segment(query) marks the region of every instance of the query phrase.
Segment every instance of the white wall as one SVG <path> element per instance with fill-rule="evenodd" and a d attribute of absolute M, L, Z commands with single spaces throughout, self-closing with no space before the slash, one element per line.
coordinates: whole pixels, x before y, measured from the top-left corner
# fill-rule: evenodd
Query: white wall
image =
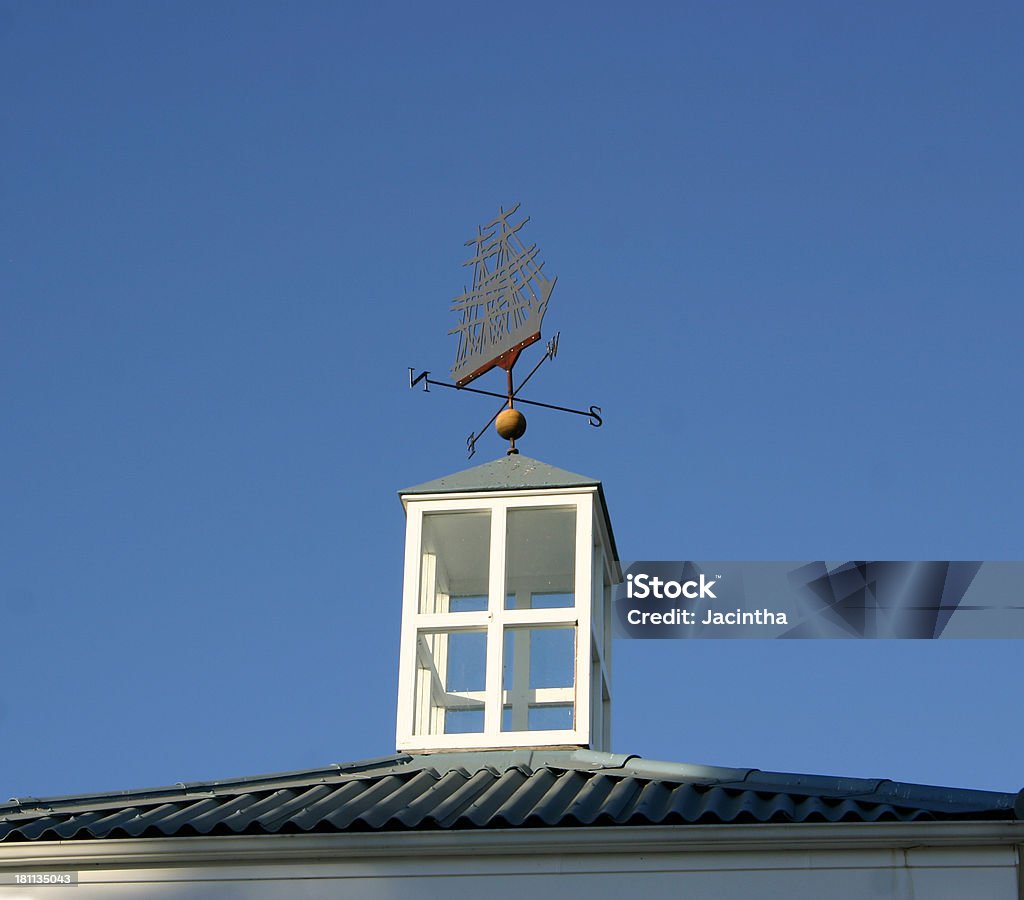
<path fill-rule="evenodd" d="M 873 898 L 905 898 L 911 900 L 1018 900 L 1016 848 L 1010 845 L 909 849 L 887 849 L 593 853 L 498 855 L 437 855 L 427 850 L 410 857 L 381 856 L 327 861 L 297 858 L 286 862 L 233 864 L 170 865 L 148 868 L 94 868 L 78 863 L 80 885 L 69 894 L 56 887 L 0 887 L 0 900 L 124 898 L 134 897 L 173 900 L 200 898 L 353 898 L 357 900 L 393 900 L 472 897 L 487 900 L 533 900 L 560 895 L 598 900 L 632 900 L 636 898 L 713 898 L 717 900 L 803 898 L 837 900 Z M 3 871 L 10 872 L 10 858 L 0 860 Z M 26 863 L 25 870 L 41 871 L 40 867 Z"/>

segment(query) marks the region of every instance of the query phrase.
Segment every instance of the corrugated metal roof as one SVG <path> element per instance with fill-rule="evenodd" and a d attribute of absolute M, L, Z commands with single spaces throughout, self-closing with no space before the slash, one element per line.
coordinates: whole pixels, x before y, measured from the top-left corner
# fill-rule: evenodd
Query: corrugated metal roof
<path fill-rule="evenodd" d="M 519 454 L 513 454 L 399 491 L 399 495 L 408 495 L 484 491 L 600 486 L 599 480 L 567 471 Z"/>
<path fill-rule="evenodd" d="M 853 822 L 943 820 L 1011 820 L 1024 817 L 1013 809 L 1018 795 L 895 783 L 890 781 L 800 775 L 655 762 L 627 756 L 579 751 L 499 751 L 392 757 L 304 771 L 219 782 L 193 783 L 142 791 L 57 798 L 14 800 L 0 807 L 0 840 L 7 842 L 169 836 L 587 826 L 634 826 L 684 824 Z"/>

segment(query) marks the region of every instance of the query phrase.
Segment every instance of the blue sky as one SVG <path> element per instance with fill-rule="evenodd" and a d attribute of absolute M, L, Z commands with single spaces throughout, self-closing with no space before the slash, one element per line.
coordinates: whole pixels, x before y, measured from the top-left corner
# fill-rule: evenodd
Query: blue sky
<path fill-rule="evenodd" d="M 663 3 L 605 4 L 69 3 L 0 0 L 0 416 L 0 618 L 5 676 L 0 692 L 0 792 L 3 798 L 137 787 L 301 768 L 393 753 L 403 522 L 395 490 L 466 467 L 464 438 L 493 412 L 489 399 L 408 391 L 407 366 L 445 374 L 455 350 L 449 301 L 464 286 L 463 241 L 501 205 L 521 201 L 557 286 L 544 327 L 562 334 L 559 355 L 531 385 L 532 394 L 573 406 L 602 405 L 606 424 L 534 412 L 522 452 L 603 479 L 622 556 L 637 559 L 1020 559 L 1024 524 L 1021 468 L 1022 122 L 1024 13 L 1018 4 Z M 660 759 L 1010 790 L 1021 788 L 1020 642 L 664 642 L 615 644 L 613 749 Z M 491 437 L 473 463 L 504 452 Z"/>

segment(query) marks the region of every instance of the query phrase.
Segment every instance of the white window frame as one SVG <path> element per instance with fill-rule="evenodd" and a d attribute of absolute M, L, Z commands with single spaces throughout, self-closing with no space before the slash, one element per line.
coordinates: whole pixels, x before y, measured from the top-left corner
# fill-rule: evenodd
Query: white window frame
<path fill-rule="evenodd" d="M 397 728 L 397 750 L 404 751 L 605 745 L 608 726 L 605 703 L 598 701 L 599 712 L 591 704 L 592 685 L 611 682 L 606 667 L 608 637 L 604 632 L 604 596 L 599 599 L 596 613 L 603 621 L 595 624 L 594 578 L 606 563 L 607 536 L 602 522 L 595 522 L 596 488 L 525 491 L 403 496 L 407 514 Z M 505 626 L 575 627 L 574 728 L 565 730 L 501 731 L 504 696 L 502 681 L 503 638 Z M 414 734 L 416 695 L 416 659 L 418 636 L 425 632 L 455 630 L 486 631 L 487 642 L 484 732 L 468 734 Z M 574 507 L 576 511 L 574 606 L 565 608 L 505 609 L 507 512 L 512 509 L 535 509 L 545 507 Z M 488 607 L 486 611 L 451 613 L 420 613 L 420 599 L 422 527 L 424 513 L 467 512 L 486 511 L 490 513 L 490 553 L 488 583 Z M 596 678 L 591 665 L 596 658 L 600 676 Z"/>

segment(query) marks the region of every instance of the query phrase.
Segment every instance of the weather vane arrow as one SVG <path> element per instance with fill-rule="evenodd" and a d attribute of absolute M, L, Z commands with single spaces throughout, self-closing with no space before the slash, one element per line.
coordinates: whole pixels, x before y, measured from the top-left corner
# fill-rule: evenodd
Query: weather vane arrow
<path fill-rule="evenodd" d="M 518 453 L 515 442 L 526 432 L 526 420 L 515 404 L 540 407 L 587 417 L 591 426 L 600 427 L 603 422 L 600 406 L 583 410 L 519 397 L 519 393 L 545 361 L 557 357 L 559 333 L 547 342 L 545 353 L 519 385 L 514 385 L 513 368 L 525 348 L 540 340 L 542 323 L 557 277 L 548 279 L 543 272 L 536 244 L 524 245 L 519 233 L 530 217 L 513 224 L 511 218 L 519 208 L 518 203 L 508 210 L 500 209 L 498 217 L 477 228 L 477 235 L 465 244 L 472 248 L 472 255 L 463 265 L 473 267 L 472 287 L 453 299 L 451 309 L 460 314 L 460 322 L 448 334 L 458 334 L 459 343 L 451 373 L 454 383 L 444 382 L 430 378 L 430 372 L 409 368 L 410 389 L 421 383 L 426 393 L 432 385 L 503 399 L 504 403 L 482 428 L 470 434 L 467 441 L 470 459 L 475 453 L 477 441 L 493 422 L 500 437 L 509 441 L 508 455 Z M 501 393 L 466 386 L 495 367 L 506 371 L 506 392 Z"/>

